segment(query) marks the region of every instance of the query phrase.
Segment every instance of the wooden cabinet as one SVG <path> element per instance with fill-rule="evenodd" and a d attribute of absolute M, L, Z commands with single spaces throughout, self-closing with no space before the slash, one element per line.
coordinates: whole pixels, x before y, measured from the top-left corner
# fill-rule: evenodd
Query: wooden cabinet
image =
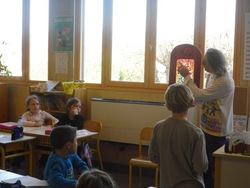
<path fill-rule="evenodd" d="M 40 109 L 43 110 L 44 110 L 52 115 L 57 118 L 60 118 L 61 115 L 66 112 L 65 105 L 67 101 L 70 97 L 75 97 L 79 99 L 81 101 L 82 109 L 80 113 L 82 115 L 85 117 L 87 117 L 87 105 L 86 88 L 77 88 L 79 89 L 74 89 L 73 94 L 71 95 L 66 94 L 62 91 L 41 92 L 38 92 L 30 90 L 30 94 L 35 94 L 39 96 L 40 104 Z"/>
<path fill-rule="evenodd" d="M 0 83 L 0 122 L 4 122 L 8 121 L 8 85 L 3 83 Z"/>

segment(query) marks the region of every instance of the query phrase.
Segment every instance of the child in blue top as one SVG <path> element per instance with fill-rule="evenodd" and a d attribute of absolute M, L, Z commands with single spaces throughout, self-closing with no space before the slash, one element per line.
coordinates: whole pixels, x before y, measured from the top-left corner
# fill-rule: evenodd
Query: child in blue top
<path fill-rule="evenodd" d="M 51 188 L 65 187 L 70 188 L 75 188 L 77 184 L 77 181 L 74 177 L 74 169 L 76 169 L 78 173 L 82 173 L 84 171 L 88 169 L 86 163 L 80 159 L 78 155 L 76 154 L 77 146 L 76 128 L 69 126 L 63 126 L 55 127 L 52 131 L 50 137 L 51 144 L 54 150 L 49 156 L 45 167 L 44 174 L 44 179 L 47 181 Z"/>

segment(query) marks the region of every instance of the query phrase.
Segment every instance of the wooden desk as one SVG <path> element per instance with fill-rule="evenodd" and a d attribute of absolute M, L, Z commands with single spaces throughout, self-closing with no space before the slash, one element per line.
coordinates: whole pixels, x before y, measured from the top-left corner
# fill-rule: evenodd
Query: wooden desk
<path fill-rule="evenodd" d="M 0 132 L 0 145 L 1 157 L 2 169 L 5 169 L 6 163 L 6 159 L 13 158 L 21 156 L 29 156 L 29 173 L 32 177 L 33 173 L 32 171 L 33 157 L 33 143 L 32 141 L 36 138 L 28 136 L 23 136 L 22 138 L 15 140 L 11 140 L 11 134 L 6 132 Z"/>
<path fill-rule="evenodd" d="M 250 180 L 249 176 L 250 172 L 250 156 L 246 156 L 241 154 L 237 154 L 225 153 L 224 150 L 224 145 L 212 154 L 215 158 L 215 173 L 214 188 L 248 188 L 250 187 Z"/>
<path fill-rule="evenodd" d="M 48 129 L 50 129 L 50 126 L 44 126 L 40 127 L 24 127 L 24 135 L 35 137 L 36 137 L 36 146 L 48 147 L 52 147 L 50 141 L 50 136 L 49 134 L 45 134 L 45 131 Z M 83 141 L 90 137 L 98 135 L 98 133 L 96 132 L 91 132 L 85 129 L 81 129 L 83 130 L 77 130 L 77 140 L 79 145 L 82 141 Z"/>

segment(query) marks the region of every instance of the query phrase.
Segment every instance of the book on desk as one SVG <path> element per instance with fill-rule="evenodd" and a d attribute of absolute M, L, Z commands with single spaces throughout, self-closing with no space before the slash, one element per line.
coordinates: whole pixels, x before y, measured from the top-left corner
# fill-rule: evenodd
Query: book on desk
<path fill-rule="evenodd" d="M 0 123 L 0 129 L 9 130 L 11 130 L 17 127 L 18 127 L 18 126 L 17 122 L 2 122 L 4 123 Z"/>

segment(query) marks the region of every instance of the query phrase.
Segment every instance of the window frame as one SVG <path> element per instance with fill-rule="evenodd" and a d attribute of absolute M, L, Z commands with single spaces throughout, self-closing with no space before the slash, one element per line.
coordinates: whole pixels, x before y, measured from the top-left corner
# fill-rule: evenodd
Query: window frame
<path fill-rule="evenodd" d="M 86 83 L 87 86 L 101 86 L 109 88 L 113 87 L 141 89 L 141 88 L 146 89 L 154 90 L 163 89 L 165 90 L 168 84 L 155 83 L 154 79 L 155 77 L 155 59 L 156 53 L 155 49 L 156 43 L 156 19 L 157 1 L 147 0 L 147 11 L 148 13 L 146 19 L 146 28 L 145 61 L 145 70 L 144 81 L 143 83 L 133 82 L 111 81 L 111 54 L 112 48 L 111 44 L 112 36 L 112 0 L 104 0 L 104 13 L 103 42 L 102 73 L 102 79 L 101 84 L 90 84 Z M 206 0 L 195 0 L 195 10 L 194 33 L 194 39 L 193 44 L 201 50 L 202 56 L 204 55 L 205 43 L 205 38 L 206 4 Z M 242 6 L 242 2 L 236 1 L 236 12 L 235 23 L 239 22 L 240 17 L 239 13 L 238 13 Z M 239 43 L 238 30 L 235 29 L 235 44 Z M 201 75 L 200 79 L 201 87 L 203 86 L 203 79 L 204 71 L 201 67 Z M 234 59 L 238 59 L 236 52 L 236 46 L 234 52 Z M 235 65 L 234 67 L 234 72 L 239 71 Z M 236 24 L 234 28 L 239 28 Z M 149 46 L 154 46 L 150 50 Z"/>
<path fill-rule="evenodd" d="M 104 0 L 103 15 L 103 38 L 102 67 L 101 84 L 94 84 L 86 83 L 86 87 L 95 88 L 115 88 L 135 90 L 157 90 L 155 91 L 166 90 L 167 84 L 162 84 L 154 83 L 155 66 L 154 63 L 155 57 L 156 29 L 156 17 L 157 1 L 151 0 L 147 0 L 147 12 L 151 12 L 146 17 L 146 27 L 145 62 L 145 73 L 144 77 L 145 79 L 143 83 L 125 82 L 111 81 L 111 51 L 112 49 L 111 44 L 112 36 L 111 38 L 112 30 L 112 13 L 110 10 L 112 7 L 112 0 Z M 22 38 L 23 36 L 22 45 L 22 77 L 12 76 L 8 77 L 4 76 L 0 76 L 0 81 L 15 82 L 30 82 L 35 83 L 39 81 L 29 81 L 29 6 L 29 0 L 23 0 L 23 19 Z M 241 50 L 242 42 L 242 36 L 241 36 L 243 24 L 244 12 L 244 0 L 237 0 L 236 3 L 235 24 L 234 55 L 234 66 L 233 75 L 235 80 L 235 84 L 239 84 L 240 80 L 240 66 L 235 66 L 236 62 L 242 62 L 242 56 Z M 195 12 L 194 45 L 198 47 L 204 56 L 205 34 L 206 0 L 195 0 Z M 73 56 L 74 60 L 74 79 L 79 81 L 80 77 L 80 41 L 80 34 L 81 8 L 81 0 L 74 0 L 75 12 L 74 14 L 75 18 L 75 39 Z M 52 48 L 52 30 L 51 32 L 52 25 L 51 16 L 54 8 L 52 0 L 49 4 L 49 48 L 49 57 L 48 64 L 52 60 L 51 56 Z M 54 69 L 49 66 L 48 69 L 49 74 L 47 79 L 53 79 L 53 74 L 49 73 Z M 201 84 L 203 84 L 203 74 L 204 72 L 202 67 L 201 74 Z M 150 50 L 149 45 L 154 47 Z M 150 21 L 151 25 L 148 24 Z"/>

